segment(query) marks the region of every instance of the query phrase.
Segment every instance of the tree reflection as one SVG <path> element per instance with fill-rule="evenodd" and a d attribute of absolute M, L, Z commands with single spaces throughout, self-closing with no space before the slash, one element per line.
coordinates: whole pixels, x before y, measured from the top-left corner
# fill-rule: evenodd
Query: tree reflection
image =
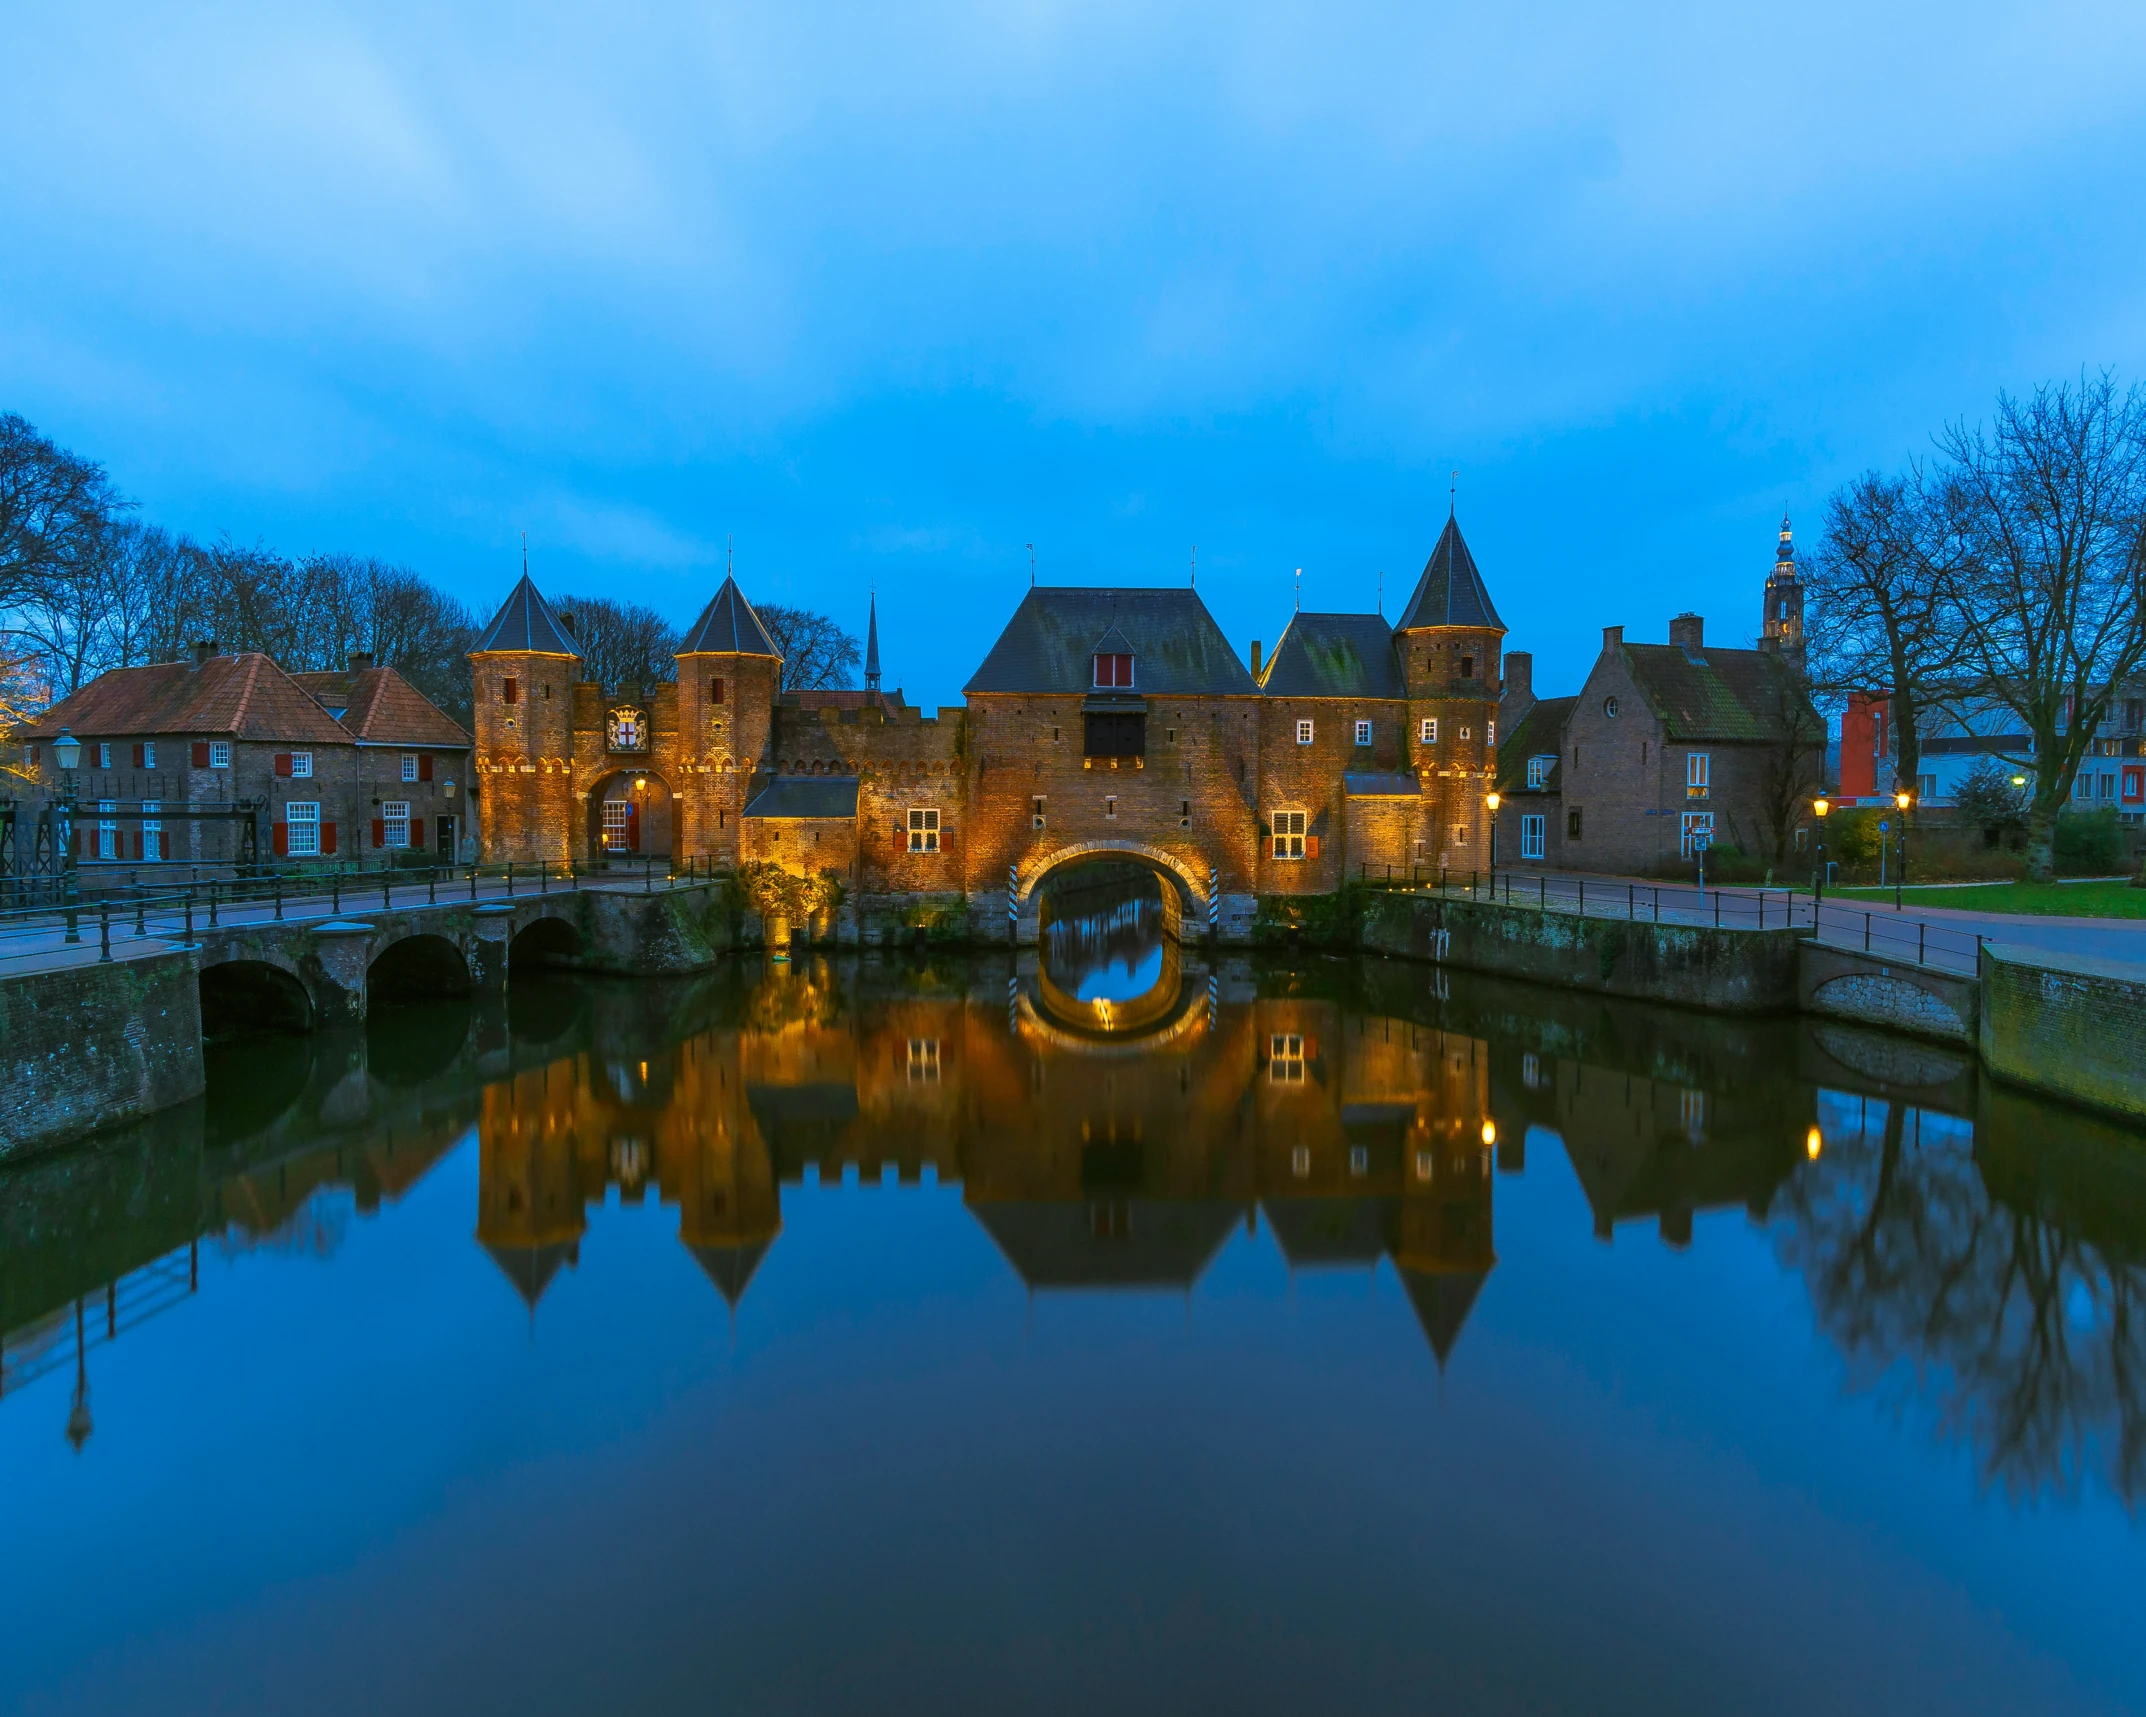
<path fill-rule="evenodd" d="M 2003 1115 L 1986 1106 L 1978 1126 L 1897 1104 L 1834 1102 L 1822 1108 L 1824 1154 L 1793 1179 L 1777 1207 L 1779 1252 L 1806 1277 L 1818 1322 L 1842 1352 L 1852 1387 L 1935 1404 L 1939 1436 L 1971 1446 L 1982 1482 L 2020 1501 L 2041 1493 L 2075 1495 L 2096 1468 L 2127 1506 L 2136 1506 L 2146 1476 L 2146 1323 L 2139 1314 L 2146 1266 L 2136 1227 L 2107 1217 L 2123 1203 L 2096 1195 L 2136 1175 L 2131 1149 L 2089 1170 L 2084 1184 L 2046 1173 L 2047 1135 L 2016 1165 L 2005 1159 Z M 2006 1185 L 2002 1170 L 2025 1167 L 2024 1186 Z"/>

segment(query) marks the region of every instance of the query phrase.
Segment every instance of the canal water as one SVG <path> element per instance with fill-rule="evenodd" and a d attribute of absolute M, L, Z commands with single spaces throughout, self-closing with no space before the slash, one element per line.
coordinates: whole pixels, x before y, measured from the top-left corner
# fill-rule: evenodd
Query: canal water
<path fill-rule="evenodd" d="M 1109 891 L 1066 901 L 1036 957 L 755 960 L 679 985 L 537 977 L 495 1011 L 434 1004 L 383 1013 L 365 1035 L 236 1044 L 218 1052 L 207 1101 L 0 1177 L 0 1707 L 38 1712 L 2088 1712 L 2146 1708 L 2146 1143 L 1984 1081 L 1966 1057 L 1809 1020 L 1727 1020 L 1380 962 L 1198 957 Z"/>

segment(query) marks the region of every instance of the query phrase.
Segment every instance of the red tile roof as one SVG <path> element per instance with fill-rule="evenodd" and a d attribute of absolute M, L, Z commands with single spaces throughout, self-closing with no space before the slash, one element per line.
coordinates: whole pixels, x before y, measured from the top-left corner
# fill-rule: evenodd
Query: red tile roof
<path fill-rule="evenodd" d="M 473 738 L 392 667 L 377 667 L 357 672 L 310 672 L 290 677 L 329 709 L 343 709 L 342 723 L 360 742 L 449 749 L 470 748 Z"/>
<path fill-rule="evenodd" d="M 201 664 L 173 663 L 114 669 L 42 712 L 18 732 L 18 739 L 49 742 L 65 727 L 79 737 L 228 735 L 240 739 L 321 745 L 352 744 L 354 734 L 334 721 L 304 687 L 261 652 L 213 657 Z"/>

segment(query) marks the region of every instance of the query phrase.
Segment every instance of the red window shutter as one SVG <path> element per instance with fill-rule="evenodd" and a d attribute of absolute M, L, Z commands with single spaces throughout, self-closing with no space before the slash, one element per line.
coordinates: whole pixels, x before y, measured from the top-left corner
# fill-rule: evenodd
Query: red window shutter
<path fill-rule="evenodd" d="M 210 747 L 208 741 L 194 741 L 191 747 L 191 761 L 194 768 L 206 768 L 210 766 Z"/>
<path fill-rule="evenodd" d="M 724 704 L 725 684 L 723 677 L 714 677 L 710 683 L 711 687 L 710 702 L 716 705 Z"/>
<path fill-rule="evenodd" d="M 141 830 L 137 829 L 134 834 L 134 857 L 138 862 L 146 859 L 146 848 L 145 835 Z"/>
<path fill-rule="evenodd" d="M 273 759 L 273 773 L 279 777 L 290 777 L 292 773 L 292 758 L 290 753 L 275 753 Z"/>
<path fill-rule="evenodd" d="M 132 761 L 135 768 L 145 767 L 145 745 L 139 741 L 132 745 Z"/>
<path fill-rule="evenodd" d="M 336 822 L 331 821 L 322 823 L 320 837 L 322 854 L 327 855 L 335 855 L 338 849 L 338 836 Z"/>
<path fill-rule="evenodd" d="M 279 820 L 272 827 L 272 845 L 274 854 L 278 857 L 288 856 L 288 825 Z"/>
<path fill-rule="evenodd" d="M 434 756 L 429 753 L 420 753 L 418 760 L 418 777 L 421 782 L 431 782 L 434 777 Z"/>
<path fill-rule="evenodd" d="M 90 844 L 91 832 L 87 827 L 77 827 L 76 834 L 77 856 L 81 858 L 87 858 L 91 856 L 91 848 Z"/>
<path fill-rule="evenodd" d="M 1316 859 L 1319 855 L 1320 837 L 1309 834 L 1306 838 L 1306 857 Z"/>
<path fill-rule="evenodd" d="M 384 818 L 374 818 L 372 822 L 372 847 L 377 850 L 385 847 L 385 825 Z"/>
<path fill-rule="evenodd" d="M 518 701 L 518 682 L 516 678 L 508 677 L 503 680 L 503 703 L 511 705 Z"/>

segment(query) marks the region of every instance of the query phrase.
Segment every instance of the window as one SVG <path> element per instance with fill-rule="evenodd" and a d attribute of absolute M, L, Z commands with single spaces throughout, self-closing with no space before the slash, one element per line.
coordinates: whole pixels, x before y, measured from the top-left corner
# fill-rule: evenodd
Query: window
<path fill-rule="evenodd" d="M 1299 719 L 1295 725 L 1296 741 L 1299 745 L 1311 745 L 1314 740 L 1314 722 L 1309 719 Z"/>
<path fill-rule="evenodd" d="M 317 856 L 320 849 L 320 806 L 318 802 L 293 802 L 286 803 L 284 808 L 287 831 L 287 852 L 289 856 Z"/>
<path fill-rule="evenodd" d="M 382 807 L 382 845 L 389 849 L 407 849 L 410 844 L 410 806 L 408 802 L 386 802 Z"/>
<path fill-rule="evenodd" d="M 109 769 L 112 765 L 112 749 L 109 742 L 99 742 L 94 748 L 96 767 Z"/>
<path fill-rule="evenodd" d="M 1710 754 L 1695 752 L 1687 755 L 1687 798 L 1704 798 L 1708 796 L 1710 787 Z"/>
<path fill-rule="evenodd" d="M 1118 800 L 1115 795 L 1106 795 L 1104 801 L 1104 816 L 1108 819 L 1116 819 Z"/>
<path fill-rule="evenodd" d="M 313 763 L 313 754 L 309 751 L 294 751 L 291 755 L 291 775 L 296 778 L 311 778 L 314 772 Z"/>
<path fill-rule="evenodd" d="M 209 742 L 209 767 L 213 769 L 227 769 L 231 767 L 232 759 L 232 742 L 219 740 Z"/>
<path fill-rule="evenodd" d="M 1291 1171 L 1294 1178 L 1301 1179 L 1308 1178 L 1310 1171 L 1310 1150 L 1307 1146 L 1299 1145 L 1292 1148 L 1291 1156 Z M 1272 1070 L 1274 1064 L 1270 1063 L 1270 1078 L 1279 1078 Z"/>
<path fill-rule="evenodd" d="M 1527 786 L 1532 789 L 1540 789 L 1547 785 L 1550 774 L 1557 762 L 1555 754 L 1532 756 L 1527 763 Z"/>
<path fill-rule="evenodd" d="M 940 812 L 934 808 L 911 808 L 907 814 L 908 850 L 912 853 L 932 853 L 940 850 Z"/>
<path fill-rule="evenodd" d="M 541 689 L 543 699 L 547 701 L 551 699 L 552 695 L 552 688 L 549 682 L 543 684 Z"/>
<path fill-rule="evenodd" d="M 1091 758 L 1127 758 L 1145 756 L 1145 716 L 1139 712 L 1088 712 L 1084 718 L 1084 756 Z"/>
<path fill-rule="evenodd" d="M 629 800 L 607 800 L 602 804 L 602 833 L 604 850 L 612 852 L 624 852 L 630 850 L 632 842 L 632 806 Z"/>
<path fill-rule="evenodd" d="M 725 683 L 723 677 L 713 677 L 708 682 L 708 701 L 714 705 L 722 705 L 725 700 Z"/>
<path fill-rule="evenodd" d="M 513 677 L 505 677 L 502 683 L 502 702 L 508 705 L 515 705 L 518 701 L 518 680 Z"/>
<path fill-rule="evenodd" d="M 1687 858 L 1711 845 L 1714 818 L 1712 812 L 1688 812 L 1681 815 L 1681 852 Z"/>
<path fill-rule="evenodd" d="M 1918 775 L 1916 793 L 1919 801 L 1935 797 L 1937 793 L 1937 778 L 1934 773 Z"/>
<path fill-rule="evenodd" d="M 1613 695 L 1604 698 L 1602 708 L 1604 718 L 1615 719 L 1618 714 L 1619 707 L 1617 698 Z"/>
<path fill-rule="evenodd" d="M 418 760 L 415 753 L 407 753 L 402 755 L 400 779 L 404 782 L 415 782 L 418 778 Z"/>
<path fill-rule="evenodd" d="M 907 1076 L 910 1081 L 933 1083 L 940 1081 L 941 1073 L 940 1040 L 928 1038 L 909 1038 L 907 1042 Z"/>
<path fill-rule="evenodd" d="M 161 861 L 165 856 L 162 843 L 161 805 L 159 800 L 144 799 L 141 803 L 142 815 L 140 857 L 148 861 Z"/>
<path fill-rule="evenodd" d="M 1567 827 L 1566 840 L 1576 841 L 1582 838 L 1582 813 L 1580 808 L 1572 808 L 1567 811 Z"/>
<path fill-rule="evenodd" d="M 1474 664 L 1474 657 L 1465 655 L 1460 658 L 1459 676 L 1464 679 L 1473 678 Z"/>
<path fill-rule="evenodd" d="M 1432 1179 L 1434 1163 L 1433 1154 L 1427 1150 L 1419 1150 L 1415 1156 L 1415 1168 L 1416 1176 L 1419 1180 L 1428 1181 Z"/>
<path fill-rule="evenodd" d="M 2082 773 L 2075 778 L 2075 797 L 2082 800 L 2090 798 L 2092 789 L 2092 777 L 2086 773 Z"/>
<path fill-rule="evenodd" d="M 1359 746 L 1366 746 L 1372 744 L 1372 723 L 1367 720 L 1357 720 L 1354 725 L 1354 743 Z"/>
<path fill-rule="evenodd" d="M 2146 770 L 2138 767 L 2126 767 L 2122 773 L 2122 798 L 2127 801 L 2137 801 L 2146 797 Z"/>
<path fill-rule="evenodd" d="M 1486 745 L 1495 747 L 1497 739 L 1497 729 L 1495 719 L 1488 721 L 1486 728 Z"/>
<path fill-rule="evenodd" d="M 1540 1090 L 1544 1084 L 1543 1074 L 1539 1056 L 1534 1052 L 1524 1052 L 1522 1059 L 1522 1075 L 1523 1085 L 1529 1090 Z"/>
<path fill-rule="evenodd" d="M 1458 740 L 1465 742 L 1472 738 L 1472 726 L 1464 725 L 1458 729 Z"/>
<path fill-rule="evenodd" d="M 1425 718 L 1421 721 L 1420 734 L 1421 742 L 1427 744 L 1436 744 L 1438 736 L 1438 724 L 1436 718 Z"/>
<path fill-rule="evenodd" d="M 97 832 L 95 856 L 101 859 L 112 859 L 118 857 L 118 825 L 111 814 L 116 812 L 116 802 L 102 801 L 97 806 L 100 817 Z"/>
<path fill-rule="evenodd" d="M 154 741 L 145 741 L 141 748 L 142 756 L 141 766 L 146 769 L 156 769 L 156 750 Z"/>
<path fill-rule="evenodd" d="M 1189 828 L 1190 822 L 1190 800 L 1180 800 L 1180 827 Z"/>
<path fill-rule="evenodd" d="M 1298 860 L 1305 856 L 1307 813 L 1300 811 L 1281 811 L 1273 814 L 1272 823 L 1273 858 L 1280 860 Z"/>
<path fill-rule="evenodd" d="M 1132 688 L 1134 684 L 1134 657 L 1128 653 L 1097 653 L 1094 657 L 1094 685 L 1099 688 Z"/>
<path fill-rule="evenodd" d="M 1453 834 L 1453 845 L 1458 846 L 1465 846 L 1467 842 L 1467 829 L 1465 824 L 1454 825 Z"/>
<path fill-rule="evenodd" d="M 1269 1067 L 1270 1080 L 1279 1083 L 1299 1083 L 1305 1079 L 1305 1039 L 1299 1034 L 1278 1034 L 1270 1034 Z"/>
<path fill-rule="evenodd" d="M 2115 796 L 2116 777 L 2113 772 L 2103 772 L 2098 776 L 2097 795 L 2101 800 L 2113 800 Z"/>
<path fill-rule="evenodd" d="M 1546 817 L 1541 814 L 1528 814 L 1521 817 L 1521 855 L 1523 859 L 1542 859 L 1545 855 Z"/>
<path fill-rule="evenodd" d="M 1044 797 L 1039 796 L 1032 798 L 1032 828 L 1040 830 L 1046 826 L 1046 801 Z"/>
<path fill-rule="evenodd" d="M 1349 1171 L 1352 1177 L 1362 1177 L 1368 1173 L 1368 1148 L 1363 1146 L 1352 1146 L 1349 1155 Z"/>
<path fill-rule="evenodd" d="M 1810 831 L 1807 826 L 1797 828 L 1794 832 L 1794 848 L 1799 853 L 1807 852 L 1809 847 Z"/>

